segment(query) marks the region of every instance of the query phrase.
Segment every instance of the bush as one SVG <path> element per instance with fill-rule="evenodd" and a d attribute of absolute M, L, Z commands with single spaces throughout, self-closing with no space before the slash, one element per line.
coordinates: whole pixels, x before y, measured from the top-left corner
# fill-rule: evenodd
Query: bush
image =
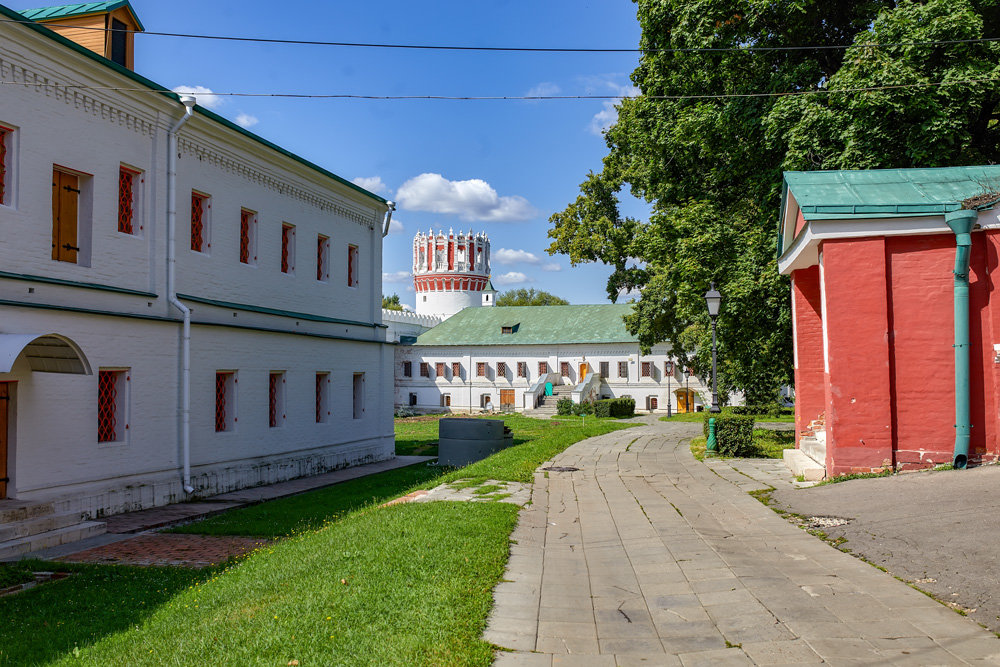
<path fill-rule="evenodd" d="M 399 418 L 404 418 L 416 416 L 419 414 L 416 411 L 408 407 L 400 407 L 394 412 L 394 417 Z"/>
<path fill-rule="evenodd" d="M 573 414 L 577 416 L 588 415 L 594 415 L 594 406 L 593 402 L 583 402 L 582 404 L 573 404 Z"/>
<path fill-rule="evenodd" d="M 573 414 L 574 410 L 574 404 L 571 398 L 563 398 L 558 400 L 556 405 L 557 409 L 557 414 L 561 416 L 568 416 Z"/>
<path fill-rule="evenodd" d="M 605 399 L 597 401 L 594 405 L 594 414 L 598 417 L 614 417 L 618 418 L 623 417 L 633 417 L 635 414 L 635 398 L 627 397 L 612 399 Z"/>
<path fill-rule="evenodd" d="M 755 418 L 751 415 L 744 415 L 733 413 L 724 413 L 714 414 L 705 412 L 703 426 L 704 436 L 708 438 L 709 428 L 709 419 L 715 417 L 717 452 L 721 455 L 739 457 L 751 456 L 756 451 L 753 442 L 753 430 Z"/>
<path fill-rule="evenodd" d="M 754 405 L 732 406 L 724 410 L 734 415 L 747 415 L 773 417 L 789 416 L 794 415 L 794 408 L 781 406 L 780 404 L 771 404 L 767 405 Z"/>

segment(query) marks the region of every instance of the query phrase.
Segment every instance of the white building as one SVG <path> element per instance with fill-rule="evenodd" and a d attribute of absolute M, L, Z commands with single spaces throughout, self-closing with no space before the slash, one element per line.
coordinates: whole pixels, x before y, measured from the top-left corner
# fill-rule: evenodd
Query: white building
<path fill-rule="evenodd" d="M 490 282 L 490 242 L 485 233 L 474 234 L 471 230 L 467 234 L 450 230 L 446 236 L 443 232 L 416 235 L 413 244 L 413 271 L 416 296 L 416 314 L 438 316 L 445 319 L 466 308 L 488 306 L 493 306 L 496 292 Z"/>
<path fill-rule="evenodd" d="M 623 319 L 632 305 L 600 305 L 467 308 L 417 336 L 414 342 L 404 338 L 396 353 L 395 378 L 395 405 L 423 411 L 478 411 L 489 402 L 496 408 L 520 411 L 536 408 L 548 382 L 557 388 L 568 385 L 574 402 L 629 396 L 636 400 L 637 411 L 682 412 L 701 409 L 710 399 L 710 392 L 695 376 L 688 373 L 671 357 L 669 345 L 656 345 L 647 356 L 641 353 L 636 337 L 627 331 Z"/>
<path fill-rule="evenodd" d="M 127 1 L 67 6 L 33 18 L 113 26 L 94 46 L 116 63 L 40 25 L 17 23 L 23 16 L 0 5 L 0 358 L 0 510 L 7 497 L 23 503 L 52 503 L 55 511 L 97 517 L 393 457 L 392 391 L 393 352 L 380 317 L 382 242 L 392 204 L 131 72 L 131 29 L 141 29 Z M 86 41 L 94 32 L 64 30 L 69 37 Z"/>

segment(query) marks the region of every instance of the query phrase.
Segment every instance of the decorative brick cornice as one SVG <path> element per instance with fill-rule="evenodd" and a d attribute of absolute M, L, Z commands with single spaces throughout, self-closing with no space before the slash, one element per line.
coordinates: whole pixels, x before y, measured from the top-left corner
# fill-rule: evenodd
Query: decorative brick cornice
<path fill-rule="evenodd" d="M 260 187 L 266 188 L 281 195 L 301 201 L 321 211 L 335 214 L 371 229 L 376 225 L 375 214 L 351 206 L 348 202 L 325 197 L 258 170 L 238 159 L 223 154 L 219 151 L 197 143 L 191 139 L 181 136 L 178 140 L 178 145 L 182 155 L 188 155 L 209 163 L 218 168 L 239 176 Z"/>
<path fill-rule="evenodd" d="M 153 122 L 139 117 L 129 111 L 97 98 L 71 85 L 59 82 L 43 74 L 38 73 L 8 59 L 0 53 L 0 80 L 7 82 L 2 87 L 2 92 L 14 87 L 22 87 L 62 102 L 78 110 L 120 126 L 145 136 L 152 136 L 156 130 L 156 126 Z"/>

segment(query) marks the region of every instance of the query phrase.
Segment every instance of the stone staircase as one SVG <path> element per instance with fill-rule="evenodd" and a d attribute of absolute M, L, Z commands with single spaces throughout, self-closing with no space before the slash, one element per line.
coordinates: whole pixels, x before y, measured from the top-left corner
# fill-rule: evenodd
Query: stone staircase
<path fill-rule="evenodd" d="M 535 409 L 525 411 L 523 415 L 536 418 L 549 418 L 557 414 L 557 405 L 558 401 L 564 398 L 571 398 L 574 387 L 571 385 L 555 385 L 553 388 L 553 396 L 541 396 L 539 404 Z"/>
<path fill-rule="evenodd" d="M 31 552 L 80 540 L 105 533 L 106 525 L 103 521 L 89 521 L 79 512 L 56 512 L 54 502 L 26 502 L 13 499 L 0 500 L 0 561 L 13 560 L 30 555 Z"/>
<path fill-rule="evenodd" d="M 795 449 L 787 449 L 783 451 L 783 459 L 794 475 L 801 476 L 807 481 L 820 481 L 826 478 L 826 439 L 824 414 L 812 421 L 799 435 L 799 447 Z"/>

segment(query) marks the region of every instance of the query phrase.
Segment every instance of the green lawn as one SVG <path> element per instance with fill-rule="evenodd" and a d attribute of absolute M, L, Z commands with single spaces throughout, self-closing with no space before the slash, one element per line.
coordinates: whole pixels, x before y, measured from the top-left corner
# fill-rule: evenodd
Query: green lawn
<path fill-rule="evenodd" d="M 490 665 L 493 649 L 480 639 L 492 601 L 492 590 L 502 575 L 519 509 L 511 504 L 438 502 L 381 507 L 370 504 L 414 486 L 429 486 L 460 478 L 529 481 L 536 466 L 579 439 L 631 426 L 611 421 L 588 421 L 586 426 L 513 416 L 504 417 L 519 444 L 458 471 L 415 466 L 264 504 L 218 516 L 183 529 L 224 535 L 237 530 L 266 535 L 297 533 L 224 568 L 200 570 L 65 565 L 79 574 L 0 600 L 0 636 L 0 665 L 70 664 L 115 665 L 269 664 L 337 665 Z M 436 436 L 436 422 L 398 422 L 413 447 Z"/>
<path fill-rule="evenodd" d="M 795 433 L 791 430 L 758 429 L 753 429 L 753 445 L 755 450 L 749 458 L 764 458 L 781 459 L 783 455 L 783 449 L 795 448 Z M 706 449 L 706 437 L 700 436 L 692 439 L 690 446 L 692 454 L 699 460 L 704 460 Z"/>
<path fill-rule="evenodd" d="M 705 417 L 705 412 L 694 412 L 690 413 L 685 413 L 675 414 L 669 417 L 665 416 L 661 417 L 659 421 L 680 422 L 694 422 L 701 423 Z M 784 415 L 775 417 L 767 415 L 755 415 L 756 422 L 785 423 L 794 423 L 794 415 Z"/>

